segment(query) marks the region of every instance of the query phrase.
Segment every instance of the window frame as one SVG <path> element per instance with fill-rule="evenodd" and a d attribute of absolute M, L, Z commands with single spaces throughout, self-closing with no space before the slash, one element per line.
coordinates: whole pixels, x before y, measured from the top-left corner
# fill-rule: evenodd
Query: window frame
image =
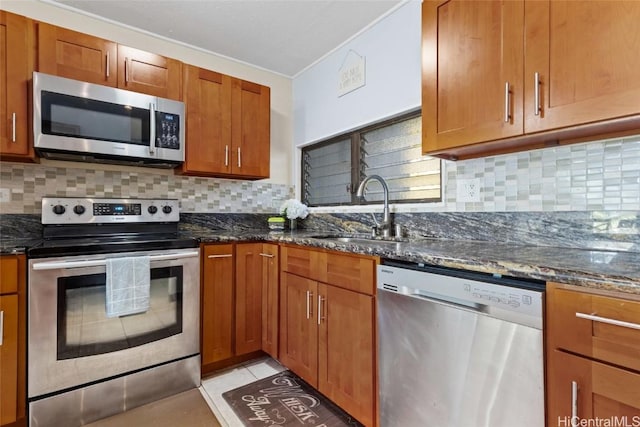
<path fill-rule="evenodd" d="M 381 201 L 368 201 L 361 199 L 356 196 L 357 188 L 364 178 L 360 174 L 361 165 L 360 160 L 360 152 L 362 135 L 371 131 L 421 116 L 421 109 L 417 109 L 352 130 L 332 137 L 326 140 L 307 145 L 301 148 L 301 154 L 300 161 L 301 171 L 300 175 L 301 195 L 304 203 L 310 207 L 355 206 L 378 205 L 382 203 Z M 305 152 L 312 148 L 318 148 L 332 144 L 346 139 L 350 139 L 351 157 L 351 181 L 349 190 L 351 198 L 350 203 L 331 203 L 319 205 L 315 204 L 310 204 L 304 199 L 305 189 L 304 166 Z M 389 199 L 389 204 L 404 204 L 437 203 L 442 202 L 443 198 L 443 188 L 442 159 L 435 158 L 440 161 L 439 186 L 439 190 L 440 196 L 436 198 L 429 198 L 397 200 Z"/>

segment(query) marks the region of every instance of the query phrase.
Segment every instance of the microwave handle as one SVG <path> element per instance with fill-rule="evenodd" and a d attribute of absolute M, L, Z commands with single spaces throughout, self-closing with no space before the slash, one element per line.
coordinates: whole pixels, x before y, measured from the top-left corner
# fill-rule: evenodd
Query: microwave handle
<path fill-rule="evenodd" d="M 101 266 L 106 266 L 106 258 L 101 259 L 72 261 L 50 261 L 34 263 L 31 268 L 34 270 L 50 270 L 74 268 L 94 267 Z M 149 256 L 150 261 L 174 260 L 199 256 L 199 251 L 186 251 L 188 252 L 176 253 L 170 253 L 166 254 Z"/>
<path fill-rule="evenodd" d="M 153 155 L 155 150 L 154 149 L 154 145 L 156 137 L 156 109 L 154 104 L 150 103 L 149 107 L 150 113 L 150 138 L 149 153 Z"/>

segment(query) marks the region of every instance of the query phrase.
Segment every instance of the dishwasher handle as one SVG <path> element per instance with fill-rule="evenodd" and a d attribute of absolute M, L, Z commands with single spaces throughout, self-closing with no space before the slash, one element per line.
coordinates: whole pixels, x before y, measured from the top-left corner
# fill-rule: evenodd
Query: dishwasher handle
<path fill-rule="evenodd" d="M 409 293 L 403 292 L 404 295 L 418 298 L 435 303 L 457 308 L 459 308 L 474 311 L 480 313 L 488 313 L 488 306 L 469 301 L 462 300 L 454 298 L 449 298 L 444 296 L 423 291 L 423 290 L 407 288 L 411 291 Z"/>

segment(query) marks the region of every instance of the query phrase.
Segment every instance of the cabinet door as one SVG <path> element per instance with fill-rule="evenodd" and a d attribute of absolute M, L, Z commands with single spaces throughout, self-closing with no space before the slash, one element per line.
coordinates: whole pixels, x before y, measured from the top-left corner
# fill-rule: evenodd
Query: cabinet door
<path fill-rule="evenodd" d="M 527 1 L 526 8 L 525 106 L 525 132 L 529 133 L 640 113 L 640 56 L 632 53 L 638 51 L 638 23 L 640 19 L 640 1 L 583 1 L 547 1 Z M 534 75 L 537 71 L 540 75 L 540 92 L 541 112 L 535 116 L 534 87 Z"/>
<path fill-rule="evenodd" d="M 373 297 L 323 284 L 319 284 L 319 300 L 317 318 L 319 326 L 318 365 L 318 390 L 365 425 L 374 425 L 375 388 L 374 383 L 375 352 L 374 335 L 374 301 Z"/>
<path fill-rule="evenodd" d="M 30 38 L 32 34 L 29 30 L 30 21 L 23 17 L 6 12 L 0 10 L 0 156 L 33 156 L 28 134 L 28 83 L 31 77 L 31 70 L 29 57 L 34 51 Z"/>
<path fill-rule="evenodd" d="M 260 350 L 262 345 L 262 282 L 263 278 L 262 271 L 263 261 L 260 255 L 262 248 L 262 243 L 236 244 L 235 318 L 235 354 L 240 355 Z"/>
<path fill-rule="evenodd" d="M 0 330 L 1 337 L 0 350 L 0 395 L 3 397 L 0 400 L 0 425 L 6 424 L 16 421 L 17 417 L 18 392 L 17 394 L 18 382 L 18 295 L 6 295 L 0 297 L 0 324 L 2 327 Z"/>
<path fill-rule="evenodd" d="M 270 88 L 238 79 L 233 79 L 232 84 L 232 166 L 234 174 L 241 176 L 253 178 L 268 178 L 270 171 Z"/>
<path fill-rule="evenodd" d="M 176 100 L 182 100 L 182 65 L 180 61 L 118 44 L 118 87 L 133 91 Z"/>
<path fill-rule="evenodd" d="M 202 365 L 206 365 L 211 363 L 229 358 L 233 355 L 233 296 L 234 270 L 233 245 L 205 245 L 203 252 L 203 272 L 201 288 L 202 303 L 201 320 L 201 349 Z"/>
<path fill-rule="evenodd" d="M 264 243 L 261 254 L 262 261 L 262 350 L 277 359 L 278 357 L 278 326 L 279 304 L 279 266 L 278 245 Z"/>
<path fill-rule="evenodd" d="M 562 425 L 572 425 L 569 421 L 572 415 L 576 415 L 580 419 L 585 420 L 622 418 L 627 416 L 627 425 L 632 425 L 635 416 L 636 421 L 640 413 L 640 374 L 566 353 L 558 350 L 552 350 L 548 362 L 547 389 L 548 415 L 548 425 L 560 425 L 559 420 L 566 420 Z M 574 383 L 576 388 L 575 398 L 572 390 Z M 576 414 L 571 413 L 574 406 L 577 410 Z"/>
<path fill-rule="evenodd" d="M 116 43 L 85 34 L 43 23 L 38 23 L 38 71 L 45 73 L 87 82 L 115 87 L 117 83 L 117 47 Z"/>
<path fill-rule="evenodd" d="M 317 282 L 288 273 L 283 273 L 281 279 L 281 296 L 280 301 L 281 305 L 280 324 L 280 361 L 286 366 L 310 384 L 317 388 L 318 349 L 317 307 L 314 307 L 317 294 Z"/>
<path fill-rule="evenodd" d="M 231 77 L 222 74 L 192 66 L 185 65 L 186 127 L 186 140 L 187 138 L 185 161 L 180 172 L 187 174 L 212 175 L 231 174 Z"/>
<path fill-rule="evenodd" d="M 422 77 L 423 151 L 427 153 L 433 151 L 519 135 L 523 134 L 523 34 L 524 4 L 522 0 L 506 1 L 467 1 L 450 0 L 437 2 L 433 1 L 424 2 L 422 8 L 423 60 Z"/>

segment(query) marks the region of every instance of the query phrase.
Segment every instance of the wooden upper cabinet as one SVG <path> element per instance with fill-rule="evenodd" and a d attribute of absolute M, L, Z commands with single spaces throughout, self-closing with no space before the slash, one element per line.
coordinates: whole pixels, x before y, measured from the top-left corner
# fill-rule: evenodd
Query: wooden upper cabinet
<path fill-rule="evenodd" d="M 82 81 L 109 86 L 116 87 L 118 82 L 117 75 L 117 43 L 89 35 L 44 23 L 38 23 L 38 71 L 49 74 Z"/>
<path fill-rule="evenodd" d="M 33 22 L 27 18 L 0 10 L 0 158 L 8 160 L 23 160 L 32 161 L 35 157 L 29 134 L 28 84 L 33 70 L 34 40 Z"/>
<path fill-rule="evenodd" d="M 177 60 L 126 46 L 118 45 L 118 87 L 128 90 L 176 100 L 182 100 L 182 63 Z"/>
<path fill-rule="evenodd" d="M 183 174 L 209 176 L 234 177 L 253 179 L 269 178 L 270 169 L 270 91 L 268 87 L 245 81 L 212 71 L 185 64 L 184 90 L 186 99 L 187 121 L 187 140 L 185 162 L 179 170 Z"/>
<path fill-rule="evenodd" d="M 184 86 L 186 110 L 186 137 L 187 141 L 185 161 L 181 168 L 181 172 L 187 174 L 231 174 L 231 168 L 231 77 L 212 71 L 185 64 L 185 82 Z"/>
<path fill-rule="evenodd" d="M 45 73 L 96 84 L 110 86 L 170 99 L 182 100 L 182 63 L 174 59 L 132 48 L 86 34 L 43 23 L 38 23 L 38 71 Z"/>
<path fill-rule="evenodd" d="M 634 53 L 640 49 L 640 39 L 638 35 L 638 23 L 640 19 L 640 2 L 632 1 L 527 1 L 525 5 L 526 48 L 525 67 L 525 132 L 534 132 L 632 115 L 640 113 L 640 56 Z M 540 114 L 535 115 L 534 84 L 536 71 L 540 76 Z"/>
<path fill-rule="evenodd" d="M 637 36 L 637 24 L 640 20 L 640 2 L 524 0 L 490 1 L 443 0 L 422 2 L 422 79 L 423 153 L 453 159 L 463 159 L 543 147 L 560 143 L 578 142 L 640 129 L 640 57 L 631 53 L 640 50 L 640 40 Z"/>
<path fill-rule="evenodd" d="M 522 102 L 523 96 L 523 58 L 522 53 L 524 6 L 523 0 L 502 2 L 448 0 L 440 2 L 424 1 L 422 11 L 423 53 L 423 151 L 428 152 L 523 134 Z"/>
<path fill-rule="evenodd" d="M 242 80 L 233 79 L 232 85 L 232 168 L 237 175 L 255 178 L 268 178 L 270 170 L 270 88 Z"/>

